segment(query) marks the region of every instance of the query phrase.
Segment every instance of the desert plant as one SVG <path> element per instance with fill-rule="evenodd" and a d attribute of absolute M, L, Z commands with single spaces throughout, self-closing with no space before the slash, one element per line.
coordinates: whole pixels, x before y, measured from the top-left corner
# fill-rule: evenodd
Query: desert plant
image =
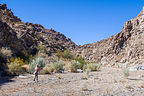
<path fill-rule="evenodd" d="M 87 71 L 85 70 L 90 69 L 91 71 L 95 71 L 99 70 L 100 66 L 99 64 L 87 64 L 83 66 L 83 71 Z"/>
<path fill-rule="evenodd" d="M 87 63 L 84 58 L 80 57 L 76 57 L 72 59 L 75 60 L 79 62 L 80 63 L 79 68 L 79 69 L 83 69 L 83 66 L 87 64 Z"/>
<path fill-rule="evenodd" d="M 59 50 L 56 51 L 56 55 L 58 58 L 62 58 L 63 53 Z"/>
<path fill-rule="evenodd" d="M 129 69 L 125 68 L 123 70 L 124 77 L 129 78 L 127 77 L 131 74 L 129 74 Z"/>
<path fill-rule="evenodd" d="M 42 69 L 42 73 L 47 74 L 51 74 L 53 71 L 52 65 L 50 64 L 48 64 Z"/>
<path fill-rule="evenodd" d="M 89 64 L 88 68 L 92 70 L 90 71 L 97 71 L 98 70 L 100 66 L 97 64 Z"/>
<path fill-rule="evenodd" d="M 73 60 L 71 61 L 70 70 L 72 72 L 77 72 L 77 70 L 79 67 L 80 63 L 77 61 Z"/>
<path fill-rule="evenodd" d="M 87 71 L 86 70 L 88 66 L 88 64 L 87 64 L 83 66 L 83 71 Z"/>
<path fill-rule="evenodd" d="M 10 59 L 7 64 L 8 68 L 8 70 L 11 74 L 18 75 L 23 72 L 23 68 L 22 67 L 23 63 L 23 59 L 22 59 L 19 57 L 15 59 L 13 58 Z"/>
<path fill-rule="evenodd" d="M 38 57 L 34 59 L 33 58 L 32 62 L 29 63 L 29 69 L 28 70 L 31 74 L 33 72 L 36 65 L 38 65 L 38 66 L 40 70 L 45 66 L 45 62 L 43 58 L 39 57 Z"/>
<path fill-rule="evenodd" d="M 72 59 L 73 57 L 73 55 L 71 53 L 69 49 L 66 49 L 63 53 L 63 57 L 67 59 Z"/>
<path fill-rule="evenodd" d="M 64 61 L 60 60 L 56 62 L 55 61 L 52 65 L 52 69 L 53 67 L 54 72 L 60 72 L 64 70 L 63 67 L 64 65 Z"/>
<path fill-rule="evenodd" d="M 63 52 L 59 50 L 56 51 L 56 54 L 58 58 L 71 59 L 73 59 L 74 56 L 72 55 L 69 49 L 64 50 Z"/>

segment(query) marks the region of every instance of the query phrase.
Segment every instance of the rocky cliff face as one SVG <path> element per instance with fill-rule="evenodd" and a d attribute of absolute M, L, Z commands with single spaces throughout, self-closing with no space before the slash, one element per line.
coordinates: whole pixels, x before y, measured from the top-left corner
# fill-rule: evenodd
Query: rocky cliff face
<path fill-rule="evenodd" d="M 139 15 L 136 17 L 126 22 L 123 27 L 121 31 L 122 32 L 120 32 L 114 36 L 112 36 L 108 38 L 97 42 L 92 44 L 82 45 L 84 46 L 79 46 L 79 47 L 74 50 L 76 51 L 74 51 L 77 56 L 79 56 L 79 55 L 83 57 L 88 61 L 93 62 L 100 62 L 103 64 L 104 64 L 112 66 L 117 65 L 115 66 L 120 65 L 124 63 L 128 63 L 132 65 L 133 64 L 140 64 L 144 62 L 144 8 L 143 8 Z"/>
<path fill-rule="evenodd" d="M 59 50 L 63 50 L 68 48 L 70 49 L 74 49 L 76 46 L 76 44 L 72 42 L 69 38 L 66 37 L 62 34 L 53 30 L 54 29 L 45 29 L 42 25 L 29 23 L 23 23 L 18 17 L 14 16 L 14 15 L 11 10 L 7 9 L 6 4 L 1 4 L 0 7 L 0 11 L 1 17 L 0 19 L 3 24 L 5 23 L 4 27 L 2 27 L 0 28 L 9 27 L 9 28 L 6 32 L 11 32 L 13 34 L 15 34 L 12 39 L 9 40 L 15 41 L 17 40 L 13 39 L 14 38 L 16 38 L 21 41 L 21 46 L 18 45 L 18 43 L 14 44 L 16 47 L 17 48 L 23 46 L 25 47 L 20 49 L 20 50 L 24 49 L 29 50 L 28 53 L 32 52 L 34 46 L 39 44 L 40 43 L 46 46 L 48 50 L 52 53 L 59 49 Z M 4 30 L 5 29 L 1 29 L 1 34 L 4 34 Z M 10 44 L 12 43 L 9 41 L 6 42 Z M 10 36 L 12 35 L 5 33 L 6 34 Z M 5 44 L 4 41 L 3 44 Z M 0 38 L 2 38 L 1 36 Z M 12 29 L 12 32 L 11 31 Z"/>
<path fill-rule="evenodd" d="M 66 37 L 62 34 L 53 30 L 54 29 L 46 29 L 42 26 L 38 24 L 27 23 L 23 23 L 18 17 L 14 16 L 14 15 L 11 10 L 7 9 L 6 5 L 4 4 L 0 4 L 0 48 L 4 47 L 8 48 L 12 51 L 12 55 L 15 56 L 19 56 L 26 57 L 31 54 L 35 54 L 36 50 L 35 50 L 34 46 L 38 46 L 40 44 L 46 46 L 46 49 L 50 54 L 51 55 L 57 51 L 55 50 L 61 50 L 61 51 L 68 48 L 69 49 L 77 56 L 81 56 L 85 58 L 87 61 L 92 62 L 98 62 L 104 64 L 102 65 L 118 66 L 125 63 L 134 64 L 140 64 L 144 62 L 144 7 L 143 9 L 138 16 L 126 22 L 123 27 L 121 31 L 117 34 L 106 39 L 94 43 L 81 46 L 78 46 L 68 38 Z M 1 60 L 4 60 L 2 56 L 0 56 L 0 62 L 5 62 Z"/>
<path fill-rule="evenodd" d="M 11 56 L 19 56 L 23 58 L 26 58 L 32 54 L 36 54 L 36 50 L 35 46 L 37 46 L 40 44 L 45 46 L 47 51 L 50 54 L 48 55 L 52 55 L 57 51 L 55 50 L 60 50 L 62 51 L 68 48 L 69 49 L 71 50 L 75 48 L 77 45 L 68 38 L 62 34 L 53 30 L 54 29 L 45 29 L 42 25 L 29 23 L 24 23 L 17 17 L 15 16 L 9 8 L 8 10 L 6 4 L 0 4 L 0 49 L 2 48 L 6 48 L 10 50 L 11 50 L 12 53 Z M 1 53 L 0 56 L 0 63 L 5 63 L 5 62 L 4 55 L 3 57 Z M 2 69 L 1 65 L 3 65 L 4 64 L 0 64 L 0 70 Z"/>

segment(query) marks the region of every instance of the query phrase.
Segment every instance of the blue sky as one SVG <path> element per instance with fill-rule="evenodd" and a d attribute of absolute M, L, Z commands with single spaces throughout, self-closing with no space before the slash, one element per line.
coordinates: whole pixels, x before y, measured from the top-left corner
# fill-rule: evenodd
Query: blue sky
<path fill-rule="evenodd" d="M 8 8 L 13 10 L 15 16 L 17 16 L 22 19 L 23 22 L 28 22 L 35 23 L 43 25 L 46 29 L 52 28 L 57 31 L 62 33 L 66 36 L 68 37 L 78 45 L 81 45 L 95 42 L 109 37 L 116 34 L 121 30 L 123 26 L 126 21 L 136 17 L 141 10 L 144 5 L 144 0 L 0 0 L 0 3 L 6 3 Z"/>

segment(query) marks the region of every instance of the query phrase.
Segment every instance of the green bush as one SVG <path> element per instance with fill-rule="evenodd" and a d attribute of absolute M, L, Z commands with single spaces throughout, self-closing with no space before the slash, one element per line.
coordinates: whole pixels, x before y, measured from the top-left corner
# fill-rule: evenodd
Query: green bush
<path fill-rule="evenodd" d="M 83 66 L 83 71 L 87 71 L 85 70 L 90 69 L 91 71 L 95 71 L 99 70 L 100 66 L 99 64 L 87 64 Z"/>
<path fill-rule="evenodd" d="M 39 57 L 38 57 L 34 59 L 33 58 L 32 62 L 29 63 L 29 66 L 28 71 L 31 73 L 33 73 L 34 69 L 36 66 L 37 64 L 39 68 L 40 71 L 45 65 L 45 60 L 43 58 Z"/>
<path fill-rule="evenodd" d="M 71 53 L 69 49 L 67 49 L 62 52 L 59 50 L 57 50 L 56 54 L 58 58 L 71 59 L 73 59 L 73 55 Z"/>
<path fill-rule="evenodd" d="M 70 70 L 72 72 L 77 72 L 77 70 L 81 64 L 77 61 L 73 60 L 71 61 Z"/>
<path fill-rule="evenodd" d="M 54 72 L 59 72 L 65 69 L 63 69 L 64 63 L 65 62 L 61 60 L 56 62 L 55 61 L 52 65 L 52 69 L 53 67 Z"/>
<path fill-rule="evenodd" d="M 24 70 L 22 67 L 23 63 L 23 59 L 22 59 L 19 57 L 15 59 L 14 58 L 10 58 L 10 59 L 7 64 L 8 68 L 8 70 L 11 74 L 16 75 L 17 75 L 21 74 Z"/>
<path fill-rule="evenodd" d="M 76 57 L 72 60 L 75 60 L 79 62 L 79 64 L 80 62 L 79 69 L 83 69 L 83 66 L 87 64 L 87 63 L 84 58 L 80 57 Z"/>
<path fill-rule="evenodd" d="M 83 66 L 83 71 L 86 71 L 88 67 L 88 64 L 87 64 Z"/>

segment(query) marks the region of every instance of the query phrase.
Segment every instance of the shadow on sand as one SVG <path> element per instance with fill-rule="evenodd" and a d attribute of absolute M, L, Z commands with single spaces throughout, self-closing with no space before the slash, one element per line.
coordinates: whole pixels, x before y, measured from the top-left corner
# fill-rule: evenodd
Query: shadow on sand
<path fill-rule="evenodd" d="M 10 79 L 14 78 L 14 76 L 7 76 L 5 77 L 0 77 L 0 86 L 1 86 L 6 83 L 13 82 L 15 81 Z"/>
<path fill-rule="evenodd" d="M 131 78 L 127 78 L 130 80 L 133 80 L 138 81 L 143 79 L 141 79 Z"/>

